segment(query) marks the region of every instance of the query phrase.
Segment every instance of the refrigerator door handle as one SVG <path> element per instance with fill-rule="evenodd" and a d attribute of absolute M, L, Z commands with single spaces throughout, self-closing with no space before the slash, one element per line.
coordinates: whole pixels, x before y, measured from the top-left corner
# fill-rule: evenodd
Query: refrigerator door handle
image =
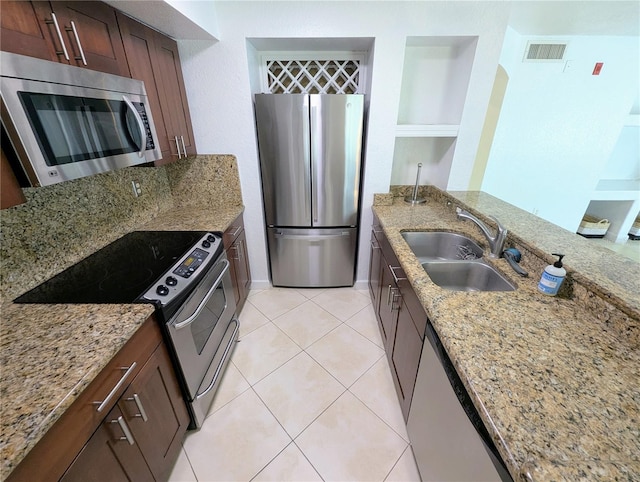
<path fill-rule="evenodd" d="M 311 152 L 312 144 L 310 128 L 311 124 L 310 117 L 315 111 L 315 107 L 311 106 L 310 97 L 309 95 L 305 95 L 303 102 L 303 107 L 304 113 L 302 117 L 302 128 L 304 133 L 303 137 L 304 159 L 305 164 L 309 170 L 307 171 L 308 179 L 305 180 L 311 188 L 311 196 L 304 199 L 306 213 L 312 212 L 312 223 L 317 222 L 317 218 L 314 176 L 313 173 L 313 153 Z"/>
<path fill-rule="evenodd" d="M 321 122 L 318 116 L 318 101 L 319 97 L 315 95 L 308 96 L 310 109 L 309 129 L 313 142 L 310 147 L 311 185 L 311 195 L 312 219 L 314 225 L 319 222 L 318 208 L 319 204 L 319 188 L 322 184 L 321 176 L 321 172 L 317 165 L 323 153 L 317 151 L 322 147 L 321 137 L 322 135 Z"/>
<path fill-rule="evenodd" d="M 276 238 L 292 240 L 318 241 L 341 238 L 345 236 L 349 236 L 351 234 L 347 231 L 343 231 L 343 232 L 335 234 L 317 235 L 293 234 L 289 234 L 282 232 L 275 232 L 274 234 Z"/>

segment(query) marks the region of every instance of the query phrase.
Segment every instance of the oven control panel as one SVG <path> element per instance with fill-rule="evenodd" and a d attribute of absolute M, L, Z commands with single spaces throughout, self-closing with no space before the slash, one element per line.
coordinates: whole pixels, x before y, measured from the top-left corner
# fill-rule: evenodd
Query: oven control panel
<path fill-rule="evenodd" d="M 209 253 L 199 248 L 196 248 L 181 265 L 176 268 L 173 273 L 184 278 L 189 278 L 202 264 L 205 260 Z"/>
<path fill-rule="evenodd" d="M 222 239 L 218 234 L 207 233 L 182 257 L 144 293 L 141 299 L 149 301 L 158 302 L 163 306 L 167 305 L 186 290 L 192 289 L 192 284 L 196 281 L 197 275 L 213 264 L 223 250 L 222 245 Z"/>

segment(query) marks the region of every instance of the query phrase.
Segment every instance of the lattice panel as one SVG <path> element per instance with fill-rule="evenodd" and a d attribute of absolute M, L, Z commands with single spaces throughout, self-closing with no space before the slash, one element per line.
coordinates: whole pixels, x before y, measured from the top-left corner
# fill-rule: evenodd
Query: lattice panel
<path fill-rule="evenodd" d="M 267 83 L 269 90 L 272 94 L 293 94 L 298 93 L 319 94 L 351 94 L 359 92 L 360 69 L 360 60 L 267 60 Z"/>

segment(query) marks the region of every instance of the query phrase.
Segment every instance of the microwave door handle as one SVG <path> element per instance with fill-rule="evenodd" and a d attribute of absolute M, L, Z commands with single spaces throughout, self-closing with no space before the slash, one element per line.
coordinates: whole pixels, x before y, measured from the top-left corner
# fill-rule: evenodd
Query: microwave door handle
<path fill-rule="evenodd" d="M 199 315 L 202 310 L 222 281 L 223 277 L 227 272 L 229 268 L 229 261 L 225 259 L 222 261 L 225 265 L 221 273 L 216 280 L 211 288 L 204 297 L 203 299 L 195 310 L 193 314 L 183 321 L 174 325 L 175 329 L 180 329 L 185 327 L 192 323 Z"/>
<path fill-rule="evenodd" d="M 130 100 L 127 96 L 123 95 L 123 100 L 127 106 L 133 113 L 138 125 L 142 138 L 140 149 L 138 153 L 139 157 L 144 157 L 144 153 L 146 148 L 147 142 L 147 131 L 145 127 L 144 123 L 138 111 Z"/>

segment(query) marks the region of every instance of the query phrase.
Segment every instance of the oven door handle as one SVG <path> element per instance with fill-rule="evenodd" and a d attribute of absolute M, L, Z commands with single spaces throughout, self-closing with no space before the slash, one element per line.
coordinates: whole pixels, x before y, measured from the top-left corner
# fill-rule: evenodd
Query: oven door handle
<path fill-rule="evenodd" d="M 131 111 L 135 118 L 140 131 L 141 141 L 140 151 L 139 149 L 138 155 L 140 158 L 144 157 L 145 152 L 148 138 L 147 131 L 142 118 L 140 114 L 133 104 L 131 100 L 125 95 L 121 96 L 126 105 Z"/>
<path fill-rule="evenodd" d="M 185 327 L 192 323 L 198 317 L 202 310 L 222 281 L 223 277 L 224 277 L 228 270 L 230 265 L 228 260 L 225 259 L 221 261 L 225 265 L 221 273 L 218 277 L 210 290 L 206 294 L 203 299 L 195 310 L 193 314 L 183 321 L 174 325 L 175 329 L 180 329 Z"/>

